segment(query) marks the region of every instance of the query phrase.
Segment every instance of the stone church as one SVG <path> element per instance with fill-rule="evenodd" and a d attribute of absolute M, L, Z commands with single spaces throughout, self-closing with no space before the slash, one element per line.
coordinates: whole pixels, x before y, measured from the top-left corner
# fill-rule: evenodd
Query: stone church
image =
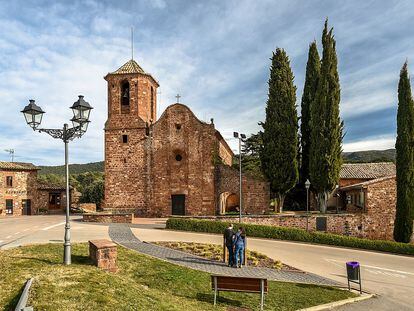
<path fill-rule="evenodd" d="M 215 215 L 238 211 L 239 204 L 239 191 L 238 170 L 231 167 L 233 156 L 232 150 L 214 125 L 213 120 L 209 123 L 199 120 L 187 106 L 179 103 L 171 104 L 157 120 L 157 89 L 159 85 L 156 79 L 141 68 L 135 60 L 130 60 L 117 70 L 106 75 L 108 98 L 108 118 L 105 124 L 105 194 L 104 209 L 108 211 L 131 211 L 138 216 L 201 215 Z M 242 187 L 243 191 L 242 205 L 246 213 L 264 213 L 269 207 L 269 183 L 243 175 Z"/>

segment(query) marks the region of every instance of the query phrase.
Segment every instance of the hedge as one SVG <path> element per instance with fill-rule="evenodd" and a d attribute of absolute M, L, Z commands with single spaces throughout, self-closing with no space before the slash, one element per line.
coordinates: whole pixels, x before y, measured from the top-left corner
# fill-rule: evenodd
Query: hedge
<path fill-rule="evenodd" d="M 286 240 L 313 243 L 346 247 L 386 252 L 407 255 L 414 255 L 414 245 L 391 241 L 379 240 L 372 240 L 326 233 L 320 232 L 308 232 L 305 230 L 294 228 L 262 225 L 242 223 L 241 225 L 245 228 L 247 235 L 251 237 Z M 187 231 L 213 233 L 223 233 L 229 222 L 180 218 L 171 218 L 167 220 L 166 227 L 168 229 Z"/>

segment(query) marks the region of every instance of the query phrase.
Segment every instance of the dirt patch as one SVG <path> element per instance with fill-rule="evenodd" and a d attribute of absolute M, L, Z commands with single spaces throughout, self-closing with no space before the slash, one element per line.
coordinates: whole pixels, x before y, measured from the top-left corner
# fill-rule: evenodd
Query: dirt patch
<path fill-rule="evenodd" d="M 223 249 L 220 245 L 199 243 L 187 242 L 154 242 L 154 244 L 188 253 L 212 260 L 217 261 L 222 261 Z M 297 271 L 299 272 L 300 270 L 282 263 L 281 261 L 273 259 L 264 254 L 255 251 L 247 250 L 247 265 L 257 267 L 263 267 L 281 270 Z"/>

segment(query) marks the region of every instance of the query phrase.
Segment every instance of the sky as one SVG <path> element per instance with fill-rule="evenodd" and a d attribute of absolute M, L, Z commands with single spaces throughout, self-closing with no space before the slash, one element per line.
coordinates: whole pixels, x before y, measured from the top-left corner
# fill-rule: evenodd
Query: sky
<path fill-rule="evenodd" d="M 64 163 L 63 142 L 42 133 L 33 132 L 26 124 L 20 112 L 31 98 L 47 113 L 43 117 L 42 128 L 60 128 L 73 116 L 70 107 L 80 93 L 94 107 L 88 132 L 80 139 L 72 141 L 69 147 L 70 163 L 85 163 L 103 160 L 104 134 L 103 129 L 107 114 L 107 99 L 105 75 L 117 69 L 131 58 L 131 41 L 130 28 L 134 27 L 134 58 L 146 72 L 150 73 L 159 81 L 158 98 L 158 116 L 181 95 L 180 102 L 190 107 L 201 120 L 209 121 L 212 117 L 216 126 L 234 150 L 238 146 L 232 135 L 234 130 L 248 135 L 261 129 L 258 123 L 264 120 L 268 88 L 270 58 L 277 47 L 284 48 L 289 56 L 297 88 L 298 114 L 303 87 L 309 44 L 316 39 L 321 56 L 321 35 L 325 18 L 329 17 L 329 26 L 334 27 L 339 66 L 341 90 L 341 116 L 345 123 L 344 151 L 350 151 L 393 148 L 395 143 L 397 98 L 397 88 L 400 69 L 407 58 L 410 66 L 414 56 L 414 39 L 411 34 L 414 27 L 414 1 L 294 1 L 196 0 L 72 1 L 0 1 L 0 160 L 11 159 L 5 149 L 15 149 L 15 161 L 31 162 L 38 165 L 59 165 Z"/>

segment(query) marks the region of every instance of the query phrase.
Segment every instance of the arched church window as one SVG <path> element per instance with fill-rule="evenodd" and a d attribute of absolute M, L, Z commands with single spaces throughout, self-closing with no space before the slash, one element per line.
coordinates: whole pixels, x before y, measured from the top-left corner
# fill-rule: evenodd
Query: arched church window
<path fill-rule="evenodd" d="M 154 112 L 154 90 L 152 86 L 151 88 L 151 103 L 150 101 L 151 109 L 150 107 L 151 111 L 151 118 L 154 119 L 155 119 Z"/>
<path fill-rule="evenodd" d="M 128 81 L 124 81 L 121 85 L 121 112 L 124 113 L 129 113 L 130 109 L 130 86 Z"/>

